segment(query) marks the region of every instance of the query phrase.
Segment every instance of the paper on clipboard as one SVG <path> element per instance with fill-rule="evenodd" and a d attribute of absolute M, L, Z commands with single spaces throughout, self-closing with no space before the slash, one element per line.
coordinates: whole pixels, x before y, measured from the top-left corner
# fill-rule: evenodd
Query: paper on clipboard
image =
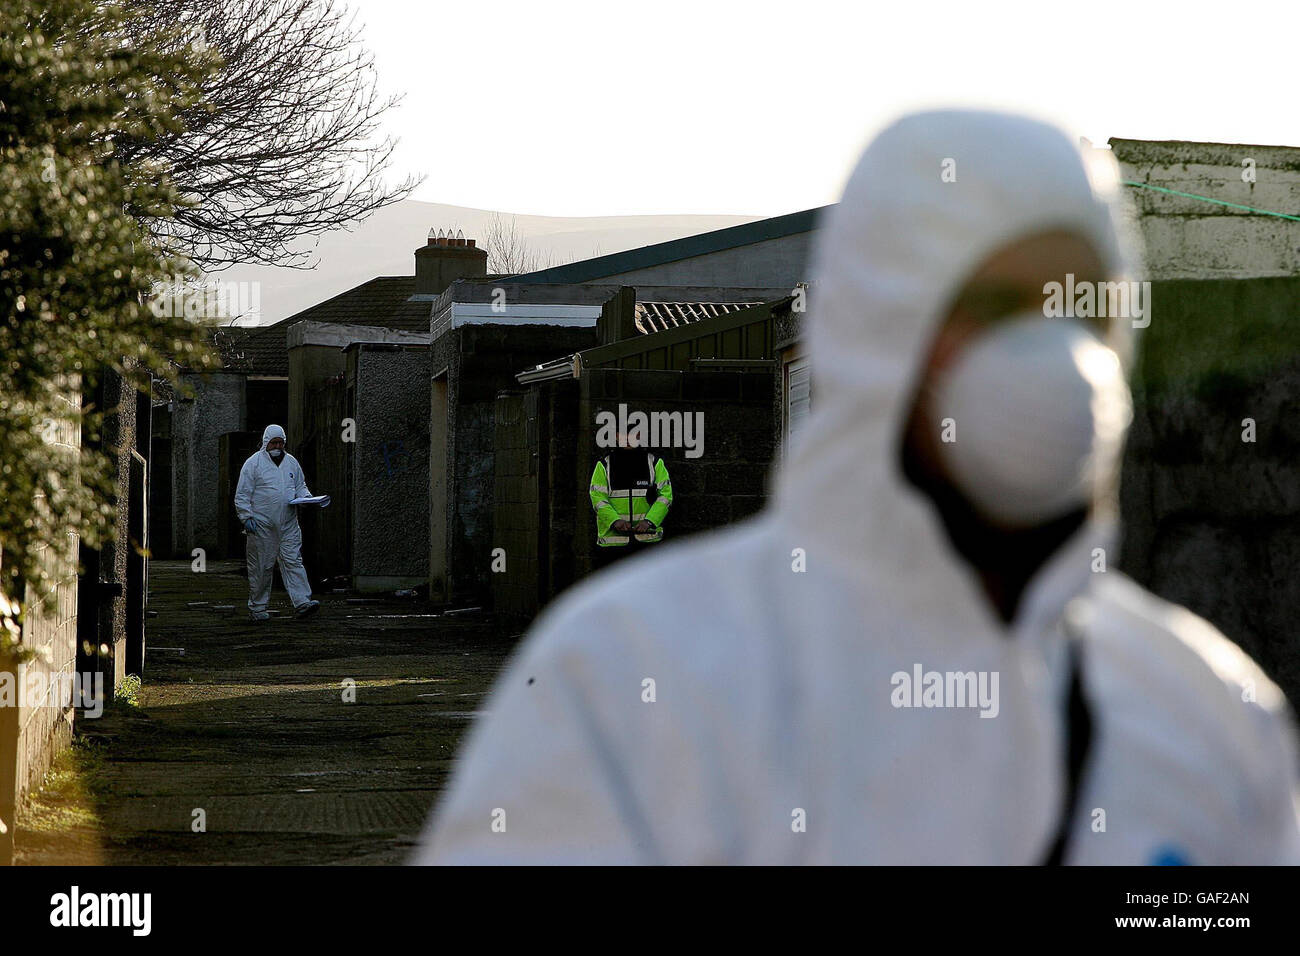
<path fill-rule="evenodd" d="M 318 505 L 323 508 L 328 506 L 332 500 L 329 494 L 324 495 L 308 496 L 291 499 L 289 505 Z"/>

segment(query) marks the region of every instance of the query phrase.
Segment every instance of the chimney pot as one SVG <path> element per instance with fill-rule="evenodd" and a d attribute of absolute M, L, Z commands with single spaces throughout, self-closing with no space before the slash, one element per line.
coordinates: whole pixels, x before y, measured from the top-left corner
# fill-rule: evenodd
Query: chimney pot
<path fill-rule="evenodd" d="M 460 278 L 478 278 L 486 275 L 487 251 L 476 247 L 475 240 L 463 238 L 463 231 L 431 229 L 427 244 L 415 250 L 415 294 L 420 295 L 438 295 Z"/>

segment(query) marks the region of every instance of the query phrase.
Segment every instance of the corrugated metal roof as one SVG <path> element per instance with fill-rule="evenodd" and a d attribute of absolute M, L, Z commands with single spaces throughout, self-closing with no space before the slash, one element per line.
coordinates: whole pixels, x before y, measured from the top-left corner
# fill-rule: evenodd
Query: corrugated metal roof
<path fill-rule="evenodd" d="M 634 322 L 641 333 L 650 334 L 695 323 L 703 319 L 731 313 L 752 307 L 757 303 L 678 302 L 637 302 Z"/>
<path fill-rule="evenodd" d="M 646 335 L 637 335 L 579 352 L 576 359 L 581 370 L 611 368 L 685 371 L 707 364 L 742 366 L 770 363 L 772 359 L 773 313 L 785 308 L 792 299 L 788 297 L 773 302 L 758 304 L 749 303 L 715 315 Z"/>

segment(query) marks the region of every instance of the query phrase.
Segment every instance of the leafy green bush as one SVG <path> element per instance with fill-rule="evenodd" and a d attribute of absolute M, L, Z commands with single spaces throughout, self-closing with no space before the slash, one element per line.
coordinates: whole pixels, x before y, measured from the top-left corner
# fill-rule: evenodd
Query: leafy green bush
<path fill-rule="evenodd" d="M 176 362 L 200 369 L 213 364 L 197 329 L 181 318 L 158 317 L 147 301 L 154 284 L 186 271 L 175 250 L 163 248 L 149 224 L 168 217 L 185 200 L 172 188 L 168 164 L 157 159 L 132 162 L 130 143 L 147 143 L 180 127 L 182 110 L 203 108 L 195 91 L 213 56 L 200 49 L 177 49 L 174 38 L 128 30 L 131 15 L 125 7 L 86 0 L 7 0 L 0 8 L 0 442 L 0 596 L 0 652 L 14 641 L 15 604 L 25 596 L 24 584 L 47 585 L 55 555 L 76 544 L 71 530 L 97 545 L 108 529 L 112 504 L 110 459 L 105 453 L 80 451 L 77 428 L 93 436 L 106 409 L 82 408 L 83 388 L 106 369 L 138 376 L 144 372 L 174 381 Z"/>
<path fill-rule="evenodd" d="M 114 694 L 114 703 L 134 707 L 140 707 L 139 697 L 142 685 L 141 679 L 137 674 L 127 674 Z"/>

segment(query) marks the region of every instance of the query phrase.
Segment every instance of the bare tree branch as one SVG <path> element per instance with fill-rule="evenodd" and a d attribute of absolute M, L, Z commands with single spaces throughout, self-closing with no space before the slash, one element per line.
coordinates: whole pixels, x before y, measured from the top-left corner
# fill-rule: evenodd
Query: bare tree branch
<path fill-rule="evenodd" d="M 517 275 L 553 267 L 560 263 L 553 252 L 544 256 L 531 246 L 518 230 L 515 217 L 511 216 L 508 222 L 499 214 L 494 214 L 485 231 L 484 245 L 488 252 L 488 273 L 503 275 Z"/>
<path fill-rule="evenodd" d="M 373 55 L 362 46 L 355 20 L 341 0 L 138 0 L 132 30 L 142 36 L 170 31 L 177 49 L 212 50 L 222 63 L 202 87 L 202 103 L 184 112 L 185 129 L 152 140 L 120 139 L 113 145 L 122 163 L 154 162 L 191 204 L 176 211 L 174 218 L 149 223 L 162 242 L 209 273 L 242 261 L 307 268 L 312 254 L 292 247 L 295 241 L 343 228 L 404 197 L 419 183 L 411 178 L 390 187 L 382 180 L 397 143 L 390 137 L 377 139 L 380 119 L 398 100 L 379 96 Z"/>

